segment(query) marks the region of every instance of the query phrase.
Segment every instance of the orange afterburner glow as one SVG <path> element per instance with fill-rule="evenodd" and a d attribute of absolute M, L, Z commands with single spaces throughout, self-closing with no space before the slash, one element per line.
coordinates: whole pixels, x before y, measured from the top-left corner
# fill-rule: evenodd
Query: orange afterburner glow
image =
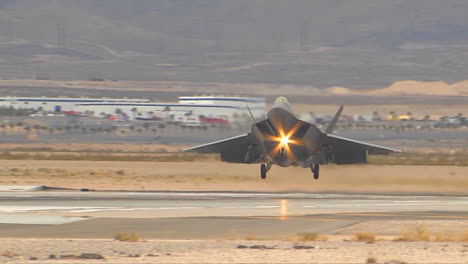
<path fill-rule="evenodd" d="M 288 159 L 291 160 L 295 160 L 295 158 L 289 146 L 289 144 L 291 144 L 300 145 L 301 143 L 295 140 L 291 139 L 291 136 L 296 132 L 300 125 L 299 121 L 286 133 L 281 125 L 277 127 L 279 136 L 275 136 L 269 135 L 265 136 L 270 140 L 278 142 L 277 146 L 269 153 L 272 157 L 276 156 L 280 151 L 281 148 L 283 148 Z"/>
<path fill-rule="evenodd" d="M 282 137 L 280 140 L 280 144 L 284 146 L 288 144 L 290 140 L 289 139 L 288 137 Z"/>

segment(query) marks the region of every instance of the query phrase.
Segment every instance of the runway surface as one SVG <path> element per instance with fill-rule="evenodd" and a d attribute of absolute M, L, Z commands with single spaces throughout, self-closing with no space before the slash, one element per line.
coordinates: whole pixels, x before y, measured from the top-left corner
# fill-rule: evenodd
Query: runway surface
<path fill-rule="evenodd" d="M 344 227 L 365 221 L 386 220 L 416 220 L 420 219 L 443 220 L 468 220 L 468 197 L 446 196 L 351 195 L 347 194 L 285 193 L 245 193 L 223 192 L 98 192 L 54 191 L 14 192 L 0 192 L 0 237 L 112 238 L 117 232 L 135 232 L 146 238 L 176 238 L 180 239 L 225 238 L 238 234 L 254 234 L 260 237 L 270 237 L 294 234 L 298 232 L 312 232 L 329 233 Z"/>

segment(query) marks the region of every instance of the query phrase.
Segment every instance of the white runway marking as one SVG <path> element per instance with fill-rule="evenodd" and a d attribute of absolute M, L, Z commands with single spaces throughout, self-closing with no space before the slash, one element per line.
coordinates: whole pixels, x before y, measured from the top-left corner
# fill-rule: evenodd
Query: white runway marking
<path fill-rule="evenodd" d="M 7 213 L 37 212 L 46 211 L 60 211 L 76 213 L 94 212 L 113 211 L 165 210 L 186 210 L 209 209 L 272 209 L 281 208 L 281 205 L 255 204 L 250 205 L 228 206 L 217 205 L 205 206 L 171 206 L 149 207 L 100 207 L 78 206 L 0 206 L 0 212 Z M 303 205 L 291 203 L 288 205 L 288 209 L 301 208 L 352 208 L 367 207 L 371 208 L 380 207 L 390 207 L 394 206 L 399 207 L 407 207 L 417 209 L 421 206 L 461 205 L 468 205 L 468 201 L 391 201 L 384 203 L 362 202 L 357 204 L 352 201 L 348 203 L 331 203 L 328 201 L 310 205 Z"/>
<path fill-rule="evenodd" d="M 189 207 L 185 206 L 175 207 L 165 207 L 141 208 L 135 207 L 137 208 L 112 207 L 78 207 L 56 206 L 0 206 L 0 213 L 19 213 L 30 212 L 53 211 L 60 211 L 76 213 L 92 212 L 113 211 L 123 211 L 146 210 L 178 210 L 199 209 L 210 208 L 208 207 Z"/>
<path fill-rule="evenodd" d="M 87 219 L 88 218 L 74 217 L 53 216 L 35 215 L 13 214 L 12 215 L 4 214 L 0 214 L 0 224 L 26 224 L 49 225 L 57 225 L 75 222 Z"/>
<path fill-rule="evenodd" d="M 194 209 L 198 209 L 209 208 L 207 207 L 186 207 L 182 206 L 180 207 L 165 207 L 145 208 L 121 208 L 117 207 L 101 208 L 77 210 L 68 210 L 68 212 L 91 212 L 110 211 L 126 211 L 145 210 L 181 210 Z"/>
<path fill-rule="evenodd" d="M 89 209 L 100 210 L 98 209 L 105 210 L 113 207 L 81 207 L 59 206 L 0 206 L 0 212 L 9 213 L 27 212 L 40 211 L 50 211 L 65 210 L 63 211 L 72 210 L 84 210 Z"/>
<path fill-rule="evenodd" d="M 370 207 L 389 206 L 411 206 L 432 205 L 468 205 L 468 202 L 427 202 L 415 204 L 408 202 L 402 202 L 396 203 L 377 203 L 355 204 L 337 204 L 315 205 L 307 205 L 301 206 L 305 208 L 327 207 Z"/>

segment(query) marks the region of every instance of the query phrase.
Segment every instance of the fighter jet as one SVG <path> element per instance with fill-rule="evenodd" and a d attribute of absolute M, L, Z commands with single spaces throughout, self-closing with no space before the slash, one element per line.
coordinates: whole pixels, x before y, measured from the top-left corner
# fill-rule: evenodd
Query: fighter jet
<path fill-rule="evenodd" d="M 204 153 L 219 153 L 222 161 L 237 163 L 261 163 L 260 170 L 261 179 L 265 179 L 273 164 L 283 167 L 298 166 L 311 169 L 314 179 L 318 179 L 320 166 L 330 163 L 347 164 L 366 163 L 368 154 L 385 155 L 402 151 L 342 137 L 332 134 L 344 108 L 341 106 L 329 124 L 325 131 L 321 131 L 316 125 L 298 119 L 288 101 L 285 97 L 278 97 L 267 114 L 267 118 L 252 125 L 250 132 L 237 136 L 201 145 L 183 150 Z"/>

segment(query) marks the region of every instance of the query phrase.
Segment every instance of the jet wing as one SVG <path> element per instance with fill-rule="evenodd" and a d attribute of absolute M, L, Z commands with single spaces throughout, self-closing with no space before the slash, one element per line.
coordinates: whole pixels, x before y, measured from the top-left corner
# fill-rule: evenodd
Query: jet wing
<path fill-rule="evenodd" d="M 253 137 L 250 133 L 246 133 L 241 135 L 197 146 L 183 150 L 186 152 L 211 153 L 220 153 L 222 161 L 238 163 L 252 163 L 257 162 L 260 156 L 260 153 L 257 148 Z"/>
<path fill-rule="evenodd" d="M 342 164 L 365 163 L 367 160 L 367 154 L 372 155 L 387 155 L 390 153 L 397 153 L 402 152 L 399 150 L 377 145 L 363 142 L 346 138 L 331 134 L 327 134 L 328 143 L 330 146 L 334 157 L 337 164 Z"/>
<path fill-rule="evenodd" d="M 368 154 L 373 155 L 387 155 L 390 153 L 400 153 L 401 151 L 397 149 L 387 148 L 389 147 L 380 146 L 375 144 L 367 143 L 359 141 L 338 136 L 337 135 L 327 134 L 327 136 L 332 146 L 336 148 L 352 148 L 363 149 L 367 150 Z"/>
<path fill-rule="evenodd" d="M 185 152 L 189 152 L 208 153 L 219 153 L 224 150 L 229 149 L 235 148 L 243 145 L 247 145 L 248 141 L 249 133 L 244 134 L 225 139 L 204 144 L 186 149 L 182 150 Z"/>

